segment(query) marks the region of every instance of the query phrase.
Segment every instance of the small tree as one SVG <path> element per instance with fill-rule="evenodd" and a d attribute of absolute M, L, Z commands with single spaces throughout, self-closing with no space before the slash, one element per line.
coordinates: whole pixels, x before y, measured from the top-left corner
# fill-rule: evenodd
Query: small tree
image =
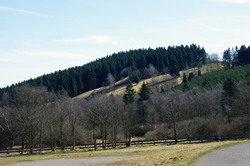
<path fill-rule="evenodd" d="M 183 92 L 190 89 L 188 84 L 189 83 L 185 82 L 183 87 L 182 90 Z"/>
<path fill-rule="evenodd" d="M 179 72 L 180 68 L 179 69 L 178 63 L 175 57 L 173 57 L 171 63 L 170 70 L 170 74 L 175 74 L 178 78 L 180 76 Z"/>
<path fill-rule="evenodd" d="M 112 74 L 109 73 L 106 78 L 109 86 L 112 87 L 112 84 L 114 88 L 114 85 L 113 84 L 115 83 L 115 79 Z M 115 91 L 115 88 L 114 89 Z"/>
<path fill-rule="evenodd" d="M 187 77 L 185 73 L 183 75 L 183 83 L 186 83 L 187 81 Z"/>
<path fill-rule="evenodd" d="M 123 112 L 122 110 L 122 114 L 123 128 L 126 139 L 126 146 L 129 147 L 130 145 L 132 134 L 134 130 L 135 120 L 135 104 L 134 106 L 135 98 L 135 93 L 136 93 L 130 80 L 129 83 L 126 88 L 124 96 L 123 95 L 123 100 L 126 105 L 125 106 Z"/>
<path fill-rule="evenodd" d="M 130 80 L 126 88 L 125 93 L 123 97 L 124 103 L 127 104 L 131 104 L 135 102 L 135 95 L 136 91 L 133 89 L 133 85 L 132 84 Z"/>
<path fill-rule="evenodd" d="M 223 63 L 226 67 L 230 68 L 230 66 L 232 62 L 232 57 L 231 52 L 229 47 L 228 49 L 224 51 L 223 56 Z"/>
<path fill-rule="evenodd" d="M 140 96 L 139 101 L 141 101 L 148 100 L 150 97 L 151 93 L 151 89 L 148 83 L 143 82 L 143 83 L 140 90 L 139 95 Z"/>
<path fill-rule="evenodd" d="M 211 89 L 211 85 L 208 79 L 206 77 L 202 83 L 202 87 L 207 89 Z"/>
<path fill-rule="evenodd" d="M 146 121 L 147 111 L 147 107 L 145 102 L 143 102 L 150 99 L 151 92 L 151 88 L 150 88 L 148 83 L 143 82 L 143 83 L 140 90 L 139 94 L 140 98 L 139 96 L 138 107 L 137 111 L 138 117 L 138 122 L 141 123 L 145 122 Z"/>
<path fill-rule="evenodd" d="M 202 76 L 200 69 L 198 72 L 198 76 Z"/>
<path fill-rule="evenodd" d="M 189 73 L 188 81 L 191 81 L 194 77 L 194 75 L 192 71 L 191 73 Z"/>
<path fill-rule="evenodd" d="M 138 76 L 139 75 L 135 76 L 134 80 L 137 85 L 140 81 L 140 80 Z"/>
<path fill-rule="evenodd" d="M 228 119 L 229 122 L 230 120 L 230 110 L 232 109 L 233 103 L 236 98 L 236 96 L 239 92 L 239 91 L 236 84 L 234 82 L 232 78 L 231 77 L 227 79 L 226 80 L 223 85 L 222 99 L 221 103 L 222 107 L 222 110 L 226 115 Z"/>

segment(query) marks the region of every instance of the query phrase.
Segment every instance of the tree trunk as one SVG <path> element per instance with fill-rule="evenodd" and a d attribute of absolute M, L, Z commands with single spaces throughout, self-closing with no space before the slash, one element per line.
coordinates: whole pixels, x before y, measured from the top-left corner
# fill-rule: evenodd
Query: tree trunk
<path fill-rule="evenodd" d="M 61 128 L 60 139 L 60 143 L 61 151 L 64 151 L 64 144 L 63 139 L 63 135 L 62 126 Z"/>
<path fill-rule="evenodd" d="M 42 150 L 42 133 L 40 129 L 39 143 L 40 141 L 39 145 L 40 149 L 40 153 Z"/>
<path fill-rule="evenodd" d="M 96 139 L 95 129 L 93 129 L 93 136 L 94 146 L 95 150 L 97 150 L 97 146 Z"/>
<path fill-rule="evenodd" d="M 176 122 L 174 120 L 173 124 L 174 132 L 175 144 L 179 143 L 178 142 L 177 133 L 176 126 Z"/>
<path fill-rule="evenodd" d="M 24 138 L 22 138 L 22 141 L 21 154 L 25 153 L 24 152 Z"/>

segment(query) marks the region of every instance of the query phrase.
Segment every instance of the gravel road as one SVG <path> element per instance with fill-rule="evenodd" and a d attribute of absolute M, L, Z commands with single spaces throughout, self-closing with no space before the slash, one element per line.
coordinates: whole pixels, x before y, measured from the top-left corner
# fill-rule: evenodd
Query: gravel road
<path fill-rule="evenodd" d="M 213 151 L 214 152 L 209 153 L 198 159 L 194 166 L 250 166 L 250 143 L 245 143 L 241 144 L 235 145 L 234 146 Z"/>
<path fill-rule="evenodd" d="M 108 157 L 90 157 L 82 158 L 64 159 L 59 159 L 47 160 L 43 160 L 32 162 L 27 162 L 10 165 L 8 166 L 76 166 L 93 165 L 103 165 L 107 164 L 108 165 L 113 165 L 108 163 L 110 163 L 113 162 L 117 160 L 129 158 L 132 156 L 110 156 Z"/>

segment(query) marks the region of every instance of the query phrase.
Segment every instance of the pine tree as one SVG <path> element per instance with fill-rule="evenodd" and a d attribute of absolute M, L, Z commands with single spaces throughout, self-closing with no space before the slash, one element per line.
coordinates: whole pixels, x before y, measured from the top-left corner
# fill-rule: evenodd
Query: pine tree
<path fill-rule="evenodd" d="M 140 81 L 139 77 L 137 76 L 139 75 L 136 75 L 134 81 L 137 85 Z"/>
<path fill-rule="evenodd" d="M 180 76 L 179 71 L 180 70 L 178 64 L 178 63 L 175 57 L 173 57 L 171 63 L 170 70 L 170 74 L 174 74 L 179 77 Z"/>
<path fill-rule="evenodd" d="M 198 72 L 198 76 L 202 76 L 200 69 Z"/>
<path fill-rule="evenodd" d="M 208 79 L 206 77 L 205 79 L 202 83 L 202 87 L 207 89 L 211 89 L 211 85 Z"/>
<path fill-rule="evenodd" d="M 183 87 L 182 90 L 184 92 L 190 90 L 189 85 L 188 86 L 187 82 L 185 82 Z"/>
<path fill-rule="evenodd" d="M 130 80 L 126 88 L 125 93 L 123 97 L 123 102 L 124 100 L 125 104 L 131 104 L 135 102 L 135 94 L 136 92 L 133 88 L 133 86 Z"/>
<path fill-rule="evenodd" d="M 193 72 L 189 73 L 188 81 L 190 81 L 194 78 L 194 74 L 192 73 Z"/>
<path fill-rule="evenodd" d="M 187 81 L 187 77 L 185 73 L 183 75 L 183 83 L 186 83 Z"/>
<path fill-rule="evenodd" d="M 230 122 L 231 114 L 231 109 L 233 105 L 234 99 L 236 99 L 236 97 L 239 92 L 239 91 L 236 84 L 234 82 L 232 78 L 231 77 L 227 79 L 226 80 L 223 85 L 223 89 L 221 102 L 222 112 L 227 116 L 228 122 Z M 225 107 L 228 106 L 228 108 Z"/>
<path fill-rule="evenodd" d="M 236 95 L 239 91 L 236 84 L 235 83 L 231 77 L 227 79 L 226 80 L 223 85 L 223 91 L 225 92 L 222 92 L 224 96 L 229 97 L 234 97 L 232 98 L 236 97 Z"/>
<path fill-rule="evenodd" d="M 246 81 L 248 86 L 250 86 L 250 68 L 249 66 L 246 76 Z"/>
<path fill-rule="evenodd" d="M 140 90 L 139 95 L 140 96 L 139 101 L 149 100 L 148 99 L 150 98 L 151 92 L 151 88 L 150 88 L 148 83 L 143 82 L 143 83 Z"/>
<path fill-rule="evenodd" d="M 228 49 L 224 51 L 223 56 L 223 63 L 226 67 L 230 68 L 230 65 L 232 61 L 232 57 L 231 52 L 229 47 Z"/>

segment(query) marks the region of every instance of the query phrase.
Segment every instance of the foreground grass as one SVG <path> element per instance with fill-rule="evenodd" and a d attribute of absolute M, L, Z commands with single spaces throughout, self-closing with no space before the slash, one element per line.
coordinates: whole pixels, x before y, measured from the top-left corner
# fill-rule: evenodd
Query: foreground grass
<path fill-rule="evenodd" d="M 80 151 L 62 152 L 58 152 L 42 154 L 28 154 L 22 155 L 18 154 L 0 155 L 0 165 L 4 165 L 13 164 L 21 162 L 35 161 L 40 160 L 56 159 L 61 158 L 82 158 L 86 157 L 121 156 L 132 156 L 132 158 L 116 161 L 115 164 L 141 165 L 177 165 L 184 166 L 193 164 L 199 157 L 207 153 L 219 148 L 226 147 L 240 143 L 250 142 L 250 141 L 226 141 L 222 142 L 205 143 L 187 144 L 170 145 L 170 146 L 165 145 L 137 146 L 133 146 L 129 148 L 116 149 L 93 151 Z"/>

